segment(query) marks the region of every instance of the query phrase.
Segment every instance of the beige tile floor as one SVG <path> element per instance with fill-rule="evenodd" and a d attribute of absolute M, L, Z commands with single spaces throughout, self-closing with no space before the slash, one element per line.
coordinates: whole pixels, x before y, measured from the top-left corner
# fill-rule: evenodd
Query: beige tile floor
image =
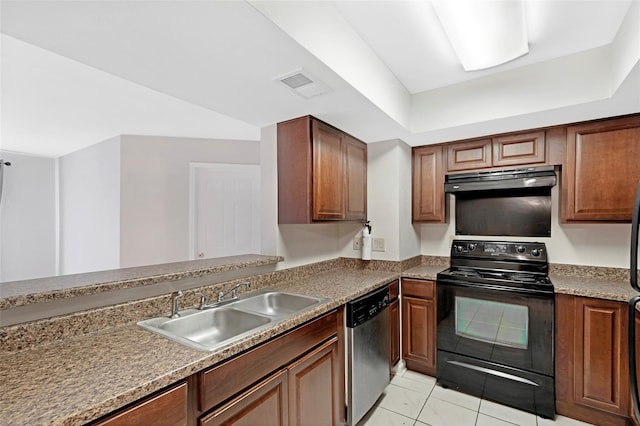
<path fill-rule="evenodd" d="M 556 416 L 555 421 L 544 419 L 532 414 L 448 389 L 436 385 L 435 378 L 406 370 L 395 375 L 374 408 L 359 422 L 358 426 L 511 426 L 583 426 L 589 424 L 561 416 Z"/>

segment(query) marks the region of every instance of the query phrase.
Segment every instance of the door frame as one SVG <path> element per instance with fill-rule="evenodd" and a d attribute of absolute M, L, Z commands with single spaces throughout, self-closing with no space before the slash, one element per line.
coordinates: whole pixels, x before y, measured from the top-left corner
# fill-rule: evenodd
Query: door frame
<path fill-rule="evenodd" d="M 197 260 L 198 258 L 194 250 L 195 236 L 195 214 L 196 210 L 195 189 L 195 175 L 197 169 L 206 168 L 229 169 L 236 169 L 237 167 L 248 166 L 256 167 L 260 168 L 260 164 L 240 163 L 222 163 L 200 162 L 189 162 L 189 210 L 188 214 L 189 218 L 188 223 L 188 232 L 189 248 L 188 252 L 189 260 Z"/>

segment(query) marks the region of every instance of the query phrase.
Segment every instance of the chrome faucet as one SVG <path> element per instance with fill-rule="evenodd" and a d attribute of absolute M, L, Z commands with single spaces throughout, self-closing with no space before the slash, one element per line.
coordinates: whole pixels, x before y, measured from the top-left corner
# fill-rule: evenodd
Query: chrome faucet
<path fill-rule="evenodd" d="M 183 297 L 185 295 L 184 294 L 181 289 L 177 291 L 172 293 L 171 296 L 172 303 L 171 312 L 170 318 L 177 318 L 181 316 L 178 312 L 179 308 L 179 299 Z"/>
<path fill-rule="evenodd" d="M 218 303 L 222 302 L 225 296 L 231 293 L 231 298 L 228 300 L 234 300 L 238 298 L 238 290 L 241 286 L 245 286 L 250 289 L 250 282 L 244 282 L 237 285 L 228 291 L 227 292 L 219 291 L 218 295 L 217 300 Z"/>

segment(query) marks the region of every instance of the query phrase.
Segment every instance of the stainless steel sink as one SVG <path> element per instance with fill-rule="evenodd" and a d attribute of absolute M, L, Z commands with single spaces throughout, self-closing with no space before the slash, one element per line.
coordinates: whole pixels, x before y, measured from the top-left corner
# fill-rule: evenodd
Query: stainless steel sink
<path fill-rule="evenodd" d="M 299 313 L 325 302 L 327 299 L 306 296 L 290 293 L 275 291 L 261 291 L 256 293 L 251 293 L 245 297 L 219 306 L 203 309 L 188 309 L 179 312 L 180 317 L 172 319 L 167 316 L 153 318 L 138 322 L 138 326 L 198 350 L 211 351 L 281 322 Z"/>
<path fill-rule="evenodd" d="M 249 332 L 253 332 L 272 322 L 271 318 L 256 314 L 233 309 L 226 306 L 207 310 L 198 310 L 192 309 L 180 312 L 180 318 L 159 317 L 139 322 L 138 325 L 146 329 L 162 335 L 180 343 L 202 350 L 212 350 L 227 343 L 232 339 L 239 339 Z"/>
<path fill-rule="evenodd" d="M 242 300 L 235 302 L 234 307 L 238 309 L 247 310 L 270 316 L 292 315 L 306 308 L 319 304 L 319 299 L 311 297 L 283 292 L 278 292 L 274 291 L 261 294 Z"/>

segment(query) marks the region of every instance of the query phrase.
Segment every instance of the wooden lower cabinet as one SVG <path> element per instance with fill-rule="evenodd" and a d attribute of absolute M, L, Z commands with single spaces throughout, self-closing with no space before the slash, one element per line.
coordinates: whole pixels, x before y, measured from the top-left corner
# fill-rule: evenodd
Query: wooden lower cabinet
<path fill-rule="evenodd" d="M 436 372 L 436 315 L 435 292 L 435 282 L 426 280 L 402 279 L 402 353 L 408 369 L 435 376 Z"/>
<path fill-rule="evenodd" d="M 399 285 L 400 281 L 396 280 L 389 285 L 389 318 L 390 354 L 390 369 L 394 367 L 400 360 L 400 332 L 401 328 L 400 319 Z"/>
<path fill-rule="evenodd" d="M 395 366 L 399 362 L 400 358 L 400 307 L 399 300 L 397 299 L 389 304 L 390 322 L 390 367 Z"/>
<path fill-rule="evenodd" d="M 619 425 L 629 425 L 630 395 L 628 367 L 627 324 L 627 303 L 566 295 L 556 295 L 556 410 L 559 414 L 596 424 Z"/>
<path fill-rule="evenodd" d="M 149 397 L 117 413 L 95 423 L 96 425 L 123 426 L 143 425 L 176 426 L 182 426 L 187 424 L 187 382 L 182 382 L 174 386 Z"/>
<path fill-rule="evenodd" d="M 201 419 L 199 423 L 202 426 L 232 425 L 241 426 L 253 426 L 257 425 L 272 426 L 283 426 L 288 425 L 288 395 L 287 370 L 282 370 L 242 394 L 230 402 Z"/>
<path fill-rule="evenodd" d="M 339 384 L 338 376 L 339 372 L 338 359 L 338 339 L 334 338 L 292 364 L 288 369 L 289 393 L 289 425 L 338 425 L 340 418 Z"/>
<path fill-rule="evenodd" d="M 215 426 L 224 425 L 247 426 L 320 425 L 337 425 L 340 420 L 339 384 L 338 375 L 338 339 L 334 337 L 330 340 L 284 369 L 277 372 L 244 392 L 233 400 L 214 410 L 200 420 L 200 426 Z"/>
<path fill-rule="evenodd" d="M 225 361 L 201 371 L 170 387 L 132 404 L 92 423 L 100 425 L 118 426 L 153 425 L 179 426 L 244 425 L 248 426 L 269 425 L 336 425 L 345 423 L 344 328 L 344 307 L 326 314 Z"/>
<path fill-rule="evenodd" d="M 343 329 L 344 309 L 341 308 L 246 352 L 237 357 L 199 373 L 200 382 L 198 410 L 206 415 L 200 419 L 200 425 L 270 425 L 274 424 L 305 425 L 334 425 L 344 421 L 344 352 L 339 349 L 344 343 L 340 337 Z M 277 414 L 268 419 L 259 413 L 273 413 L 277 409 Z"/>

